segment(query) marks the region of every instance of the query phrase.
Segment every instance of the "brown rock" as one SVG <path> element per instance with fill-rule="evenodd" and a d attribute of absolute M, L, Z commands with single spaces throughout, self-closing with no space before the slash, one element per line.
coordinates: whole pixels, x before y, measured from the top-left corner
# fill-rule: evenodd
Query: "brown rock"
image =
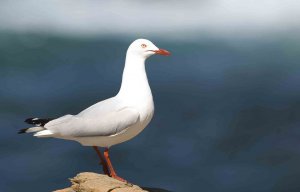
<path fill-rule="evenodd" d="M 89 172 L 85 172 L 79 174 L 75 177 L 71 179 L 72 185 L 71 187 L 65 189 L 54 191 L 57 192 L 147 192 L 138 186 L 127 183 L 122 182 L 107 176 L 107 175 L 98 174 Z"/>

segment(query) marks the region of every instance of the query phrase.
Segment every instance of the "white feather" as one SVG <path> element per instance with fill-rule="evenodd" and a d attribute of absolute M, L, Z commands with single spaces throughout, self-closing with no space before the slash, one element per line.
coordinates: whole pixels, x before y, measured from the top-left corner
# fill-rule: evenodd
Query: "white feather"
<path fill-rule="evenodd" d="M 26 131 L 26 133 L 36 132 L 44 130 L 46 128 L 40 127 L 31 127 L 33 128 L 28 128 Z"/>
<path fill-rule="evenodd" d="M 49 130 L 42 130 L 44 131 L 40 131 L 34 134 L 34 136 L 39 137 L 52 137 L 53 135 L 53 133 Z"/>

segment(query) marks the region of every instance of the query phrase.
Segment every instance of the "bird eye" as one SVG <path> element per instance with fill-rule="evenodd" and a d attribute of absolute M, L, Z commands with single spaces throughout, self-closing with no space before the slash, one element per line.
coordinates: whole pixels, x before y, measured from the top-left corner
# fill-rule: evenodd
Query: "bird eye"
<path fill-rule="evenodd" d="M 148 46 L 145 44 L 141 44 L 142 49 L 143 48 L 146 48 Z"/>

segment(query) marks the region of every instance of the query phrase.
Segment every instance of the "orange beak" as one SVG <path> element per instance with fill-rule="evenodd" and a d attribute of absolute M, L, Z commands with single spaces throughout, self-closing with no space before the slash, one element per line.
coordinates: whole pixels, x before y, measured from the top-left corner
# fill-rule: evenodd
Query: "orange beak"
<path fill-rule="evenodd" d="M 165 56 L 169 56 L 171 53 L 169 51 L 162 49 L 158 49 L 160 50 L 151 50 L 157 54 L 164 55 Z"/>

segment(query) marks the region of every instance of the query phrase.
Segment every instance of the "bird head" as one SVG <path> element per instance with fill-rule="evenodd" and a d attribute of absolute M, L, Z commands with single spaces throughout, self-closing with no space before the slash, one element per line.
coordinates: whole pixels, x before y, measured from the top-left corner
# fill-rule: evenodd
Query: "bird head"
<path fill-rule="evenodd" d="M 130 45 L 127 51 L 127 53 L 134 54 L 145 58 L 145 59 L 155 54 L 163 55 L 165 56 L 169 56 L 170 54 L 171 53 L 166 50 L 162 49 L 160 49 L 154 45 L 151 41 L 144 39 L 137 39 Z"/>

